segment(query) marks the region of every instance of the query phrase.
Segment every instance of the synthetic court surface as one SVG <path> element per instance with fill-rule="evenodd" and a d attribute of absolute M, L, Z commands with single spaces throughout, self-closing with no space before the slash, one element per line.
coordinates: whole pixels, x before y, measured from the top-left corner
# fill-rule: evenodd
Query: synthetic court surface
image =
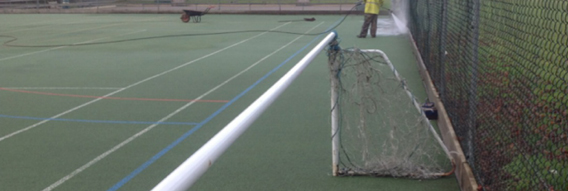
<path fill-rule="evenodd" d="M 331 28 L 344 16 L 298 15 L 281 16 L 261 15 L 205 15 L 200 23 L 182 23 L 177 15 L 69 15 L 35 15 L 0 15 L 0 40 L 13 47 L 0 46 L 0 190 L 149 190 L 167 175 L 265 91 L 322 39 L 325 35 L 298 35 L 304 33 L 319 33 Z M 331 177 L 329 74 L 325 53 L 321 53 L 280 98 L 235 143 L 191 189 L 194 190 L 459 190 L 454 177 L 432 180 L 356 177 Z M 406 34 L 363 39 L 355 38 L 362 22 L 362 15 L 349 16 L 336 28 L 343 47 L 376 48 L 385 51 L 420 101 L 426 97 Z M 306 17 L 316 17 L 315 22 L 278 22 L 286 20 L 300 20 Z M 285 31 L 290 33 L 262 32 L 267 30 Z M 94 43 L 89 45 L 71 46 L 71 44 Z"/>

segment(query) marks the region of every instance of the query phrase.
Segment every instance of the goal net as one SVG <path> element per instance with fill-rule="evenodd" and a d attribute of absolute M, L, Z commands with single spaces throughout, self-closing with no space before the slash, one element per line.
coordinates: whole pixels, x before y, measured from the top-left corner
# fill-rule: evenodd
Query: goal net
<path fill-rule="evenodd" d="M 454 171 L 449 152 L 422 111 L 420 106 L 385 54 L 379 50 L 340 49 L 332 46 L 328 51 L 331 75 L 332 93 L 332 124 L 333 176 L 381 176 L 404 177 L 420 179 L 429 179 L 449 175 Z"/>

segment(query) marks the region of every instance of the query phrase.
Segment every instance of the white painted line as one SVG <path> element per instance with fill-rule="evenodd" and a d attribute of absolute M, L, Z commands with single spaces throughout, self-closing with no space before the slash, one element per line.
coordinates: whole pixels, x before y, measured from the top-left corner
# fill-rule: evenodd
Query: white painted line
<path fill-rule="evenodd" d="M 57 23 L 58 23 L 58 20 L 48 19 L 41 19 L 42 21 L 34 23 L 29 23 L 25 25 L 15 26 L 9 26 L 12 27 L 27 27 L 29 28 L 10 30 L 12 31 L 0 31 L 0 32 L 4 34 L 16 32 L 34 30 L 40 30 L 37 28 L 50 27 L 51 27 Z M 39 24 L 45 25 L 43 27 L 31 28 L 28 27 L 33 27 Z M 61 20 L 63 19 L 59 19 L 59 21 Z"/>
<path fill-rule="evenodd" d="M 53 26 L 60 27 L 61 30 L 62 25 L 81 24 L 89 24 L 88 21 L 83 20 L 81 21 L 76 21 L 64 23 L 60 23 L 60 21 L 65 21 L 69 19 L 60 19 L 56 20 L 52 19 L 40 19 L 42 20 L 41 22 L 31 23 L 19 26 L 10 26 L 13 27 L 27 27 L 22 29 L 17 29 L 9 31 L 0 31 L 4 34 L 17 32 L 24 31 L 28 31 L 32 30 L 39 31 L 43 31 L 40 29 L 37 28 L 55 27 Z M 32 27 L 39 24 L 43 25 L 36 28 L 29 28 Z M 93 21 L 97 21 L 95 20 L 90 20 Z"/>
<path fill-rule="evenodd" d="M 122 88 L 114 87 L 1 87 L 6 89 L 23 90 L 115 90 L 120 89 Z"/>
<path fill-rule="evenodd" d="M 0 58 L 0 61 L 3 61 L 12 59 L 26 56 L 35 54 L 49 51 L 63 48 L 68 47 L 70 46 L 58 46 L 60 47 L 55 47 L 39 51 L 22 54 L 4 58 Z M 101 38 L 87 41 L 77 43 L 73 43 L 76 44 L 88 43 L 92 42 L 109 38 L 111 37 L 103 37 L 105 38 Z M 146 29 L 142 30 L 141 30 L 124 34 L 118 36 L 130 35 L 128 34 L 130 34 L 142 32 L 146 31 Z"/>
<path fill-rule="evenodd" d="M 43 50 L 34 52 L 27 53 L 13 56 L 4 58 L 0 58 L 0 61 L 10 60 L 10 59 L 22 57 L 35 54 L 49 51 L 63 48 L 66 46 L 62 46 L 60 47 L 56 47 Z"/>
<path fill-rule="evenodd" d="M 36 28 L 31 28 L 17 29 L 9 31 L 0 31 L 2 34 L 15 33 L 13 32 L 28 31 L 33 30 L 37 31 L 41 31 L 41 30 L 37 28 L 53 27 L 54 26 L 62 27 L 64 27 L 59 25 L 83 24 L 90 25 L 100 23 L 98 20 L 85 21 L 85 20 L 69 22 L 67 23 L 60 23 L 56 20 L 48 19 L 49 23 L 48 23 L 44 20 L 40 22 L 27 24 L 26 25 L 18 26 L 10 26 L 13 27 L 33 27 L 38 24 L 41 24 L 45 26 L 40 26 Z M 159 21 L 163 21 L 164 16 L 160 16 L 162 17 L 158 17 L 149 19 L 136 19 L 131 21 L 127 21 L 123 20 L 119 22 L 124 22 L 121 24 L 130 24 L 133 22 L 148 22 Z M 59 21 L 64 20 L 68 20 L 66 19 L 59 19 Z M 116 22 L 114 21 L 109 21 L 112 22 Z"/>
<path fill-rule="evenodd" d="M 58 118 L 66 114 L 86 106 L 103 99 L 109 97 L 122 91 L 150 80 L 161 76 L 168 73 L 196 62 L 203 59 L 211 56 L 228 49 L 248 41 L 261 35 L 265 34 L 266 32 L 259 34 L 224 48 L 196 59 L 171 69 L 142 80 L 123 88 L 110 93 L 105 95 L 101 97 L 83 104 L 61 113 L 49 118 L 51 119 Z M 16 135 L 34 128 L 51 120 L 44 120 L 37 123 L 27 127 L 11 133 L 0 138 L 0 142 Z M 274 29 L 287 25 L 285 24 Z"/>
<path fill-rule="evenodd" d="M 48 187 L 41 191 L 50 191 L 57 187 L 65 182 L 109 155 L 132 141 L 155 127 L 160 123 L 162 123 L 193 104 L 196 101 L 191 101 L 193 102 L 188 103 L 160 120 L 155 124 L 151 125 L 139 132 L 135 134 L 119 144 L 95 158 L 66 176 L 62 178 Z M 292 41 L 288 43 L 284 46 L 278 49 L 266 56 L 262 58 L 250 66 L 228 79 L 205 93 L 194 99 L 199 100 L 213 92 L 231 81 L 249 70 L 260 63 L 281 50 L 285 48 L 305 35 L 301 35 Z M 260 34 L 246 40 L 239 42 L 239 44 L 261 35 L 262 35 L 268 32 L 264 32 Z M 321 23 L 307 31 L 306 33 L 308 33 L 319 26 L 325 22 L 321 22 Z M 278 28 L 288 24 L 288 23 L 280 26 L 276 28 Z"/>
<path fill-rule="evenodd" d="M 113 24 L 101 26 L 96 27 L 86 28 L 78 30 L 66 32 L 57 34 L 58 35 L 62 35 L 76 33 L 85 31 L 89 31 L 93 30 L 106 28 L 115 26 L 120 25 L 122 25 L 119 23 L 117 24 Z M 45 39 L 47 37 L 43 36 L 38 37 L 41 39 Z M 49 39 L 52 40 L 53 42 L 53 39 Z M 109 37 L 104 37 L 107 38 Z"/>

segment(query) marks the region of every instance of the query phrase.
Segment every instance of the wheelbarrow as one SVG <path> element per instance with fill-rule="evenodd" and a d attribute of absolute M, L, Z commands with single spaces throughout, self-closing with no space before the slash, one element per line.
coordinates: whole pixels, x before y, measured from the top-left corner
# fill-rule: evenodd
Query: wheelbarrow
<path fill-rule="evenodd" d="M 201 16 L 202 16 L 208 13 L 210 9 L 214 7 L 215 6 L 209 6 L 203 11 L 185 10 L 184 9 L 180 19 L 185 23 L 190 22 L 188 21 L 193 20 L 194 23 L 198 23 L 201 22 Z"/>

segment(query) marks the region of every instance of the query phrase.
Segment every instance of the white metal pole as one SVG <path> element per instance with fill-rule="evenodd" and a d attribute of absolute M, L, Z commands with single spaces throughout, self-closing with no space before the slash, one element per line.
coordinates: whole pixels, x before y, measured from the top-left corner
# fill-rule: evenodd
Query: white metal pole
<path fill-rule="evenodd" d="M 155 187 L 151 190 L 156 191 L 180 191 L 187 190 L 216 160 L 262 113 L 291 83 L 302 71 L 329 42 L 333 40 L 336 35 L 335 33 L 331 33 L 301 60 L 288 72 L 269 89 L 219 132 L 196 152 L 171 173 Z"/>
<path fill-rule="evenodd" d="M 338 92 L 339 82 L 337 77 L 338 73 L 339 63 L 335 59 L 337 55 L 332 55 L 333 60 L 330 60 L 331 68 L 331 72 L 330 76 L 331 82 L 331 126 L 332 148 L 332 176 L 338 176 L 339 156 L 339 134 L 338 107 Z M 333 52 L 330 54 L 335 54 L 338 52 Z"/>
<path fill-rule="evenodd" d="M 337 86 L 335 79 L 332 79 L 331 102 L 332 111 L 331 114 L 331 120 L 332 132 L 331 130 L 332 138 L 332 166 L 333 176 L 337 176 L 338 175 L 339 155 L 339 126 L 338 122 L 337 97 L 337 89 L 335 89 Z"/>

